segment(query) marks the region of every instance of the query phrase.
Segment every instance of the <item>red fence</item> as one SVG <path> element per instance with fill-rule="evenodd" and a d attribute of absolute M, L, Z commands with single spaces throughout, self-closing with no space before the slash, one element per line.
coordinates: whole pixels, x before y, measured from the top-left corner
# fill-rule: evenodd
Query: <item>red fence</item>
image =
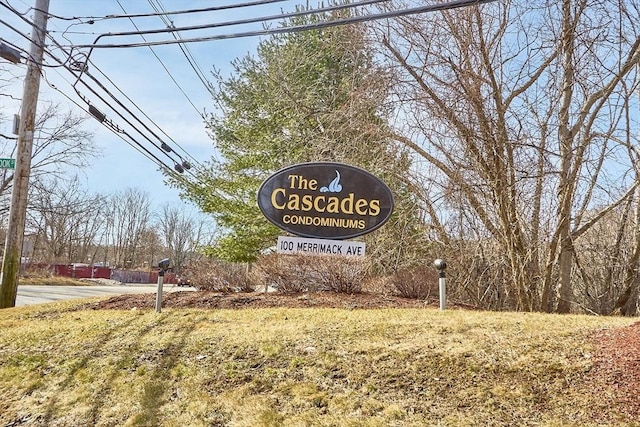
<path fill-rule="evenodd" d="M 95 267 L 87 266 L 55 264 L 51 266 L 53 269 L 54 275 L 75 278 L 97 278 L 110 279 L 111 275 L 112 269 L 108 267 Z"/>
<path fill-rule="evenodd" d="M 114 269 L 111 273 L 111 279 L 119 281 L 123 283 L 157 283 L 158 277 L 158 271 L 146 271 L 126 270 Z M 176 278 L 174 273 L 170 273 L 166 272 L 164 276 L 163 283 L 176 283 Z"/>
<path fill-rule="evenodd" d="M 50 270 L 54 275 L 79 279 L 83 278 L 104 279 L 109 279 L 118 281 L 124 283 L 157 283 L 158 277 L 158 271 L 125 270 L 106 267 L 72 264 L 31 264 L 21 266 L 27 270 L 32 269 Z M 164 277 L 164 283 L 176 283 L 176 274 L 167 272 Z"/>

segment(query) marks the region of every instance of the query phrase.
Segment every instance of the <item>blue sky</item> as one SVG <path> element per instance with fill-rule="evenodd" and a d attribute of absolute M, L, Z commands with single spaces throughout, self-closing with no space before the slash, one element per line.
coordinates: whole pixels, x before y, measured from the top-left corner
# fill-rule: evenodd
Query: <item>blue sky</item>
<path fill-rule="evenodd" d="M 160 129 L 156 128 L 149 120 L 143 119 L 155 133 L 165 139 L 164 131 L 169 137 L 165 141 L 191 163 L 208 161 L 215 154 L 212 142 L 207 135 L 200 112 L 215 110 L 210 95 L 195 73 L 178 45 L 153 47 L 153 52 L 147 47 L 106 49 L 94 49 L 89 57 L 97 69 L 88 69 L 130 108 L 135 108 L 123 95 L 115 90 L 101 72 L 116 84 Z M 98 19 L 105 16 L 123 14 L 122 5 L 128 14 L 153 12 L 152 4 L 161 4 L 165 11 L 172 11 L 244 3 L 249 0 L 190 1 L 168 0 L 122 0 L 118 1 L 92 0 L 50 0 L 50 14 L 68 17 L 97 17 L 91 25 L 86 20 L 64 20 L 53 18 L 48 21 L 48 30 L 57 41 L 65 45 L 91 44 L 99 34 L 136 30 L 129 19 Z M 149 193 L 155 207 L 167 203 L 181 203 L 177 191 L 164 185 L 162 175 L 155 164 L 95 120 L 86 121 L 86 127 L 95 132 L 95 141 L 104 154 L 95 160 L 92 167 L 83 171 L 88 187 L 92 192 L 111 193 L 129 187 L 139 188 Z M 254 37 L 187 44 L 189 51 L 207 78 L 214 67 L 228 73 L 233 59 L 254 51 L 260 39 Z M 174 26 L 179 27 L 272 15 L 294 11 L 298 1 L 285 1 L 274 4 L 195 14 L 171 15 Z M 45 79 L 41 82 L 39 102 L 54 101 L 70 108 L 77 114 L 86 114 L 57 91 L 51 88 L 50 83 L 80 104 L 86 105 L 72 89 L 73 80 L 70 74 L 58 68 L 45 68 Z M 184 38 L 263 29 L 261 24 L 248 25 L 179 33 Z M 95 106 L 117 125 L 135 135 L 127 124 L 108 106 L 103 104 L 82 86 L 77 85 Z M 30 46 L 24 38 L 0 24 L 0 37 L 27 50 Z M 31 20 L 36 0 L 10 0 L 9 4 Z M 165 24 L 159 17 L 135 18 L 135 23 L 141 29 L 165 28 Z M 26 34 L 31 34 L 30 27 L 3 8 L 2 16 Z M 103 37 L 99 43 L 143 42 L 140 36 Z M 9 117 L 18 112 L 19 102 L 2 99 L 2 113 Z M 169 159 L 142 137 L 135 138 L 160 158 L 170 164 Z M 10 90 L 14 96 L 21 97 L 22 85 L 20 80 Z M 147 40 L 172 39 L 171 34 L 146 36 Z M 0 128 L 0 133 L 11 134 L 10 123 L 4 123 Z M 15 68 L 15 73 L 23 74 L 26 69 L 24 64 Z M 154 54 L 158 56 L 171 75 L 166 72 Z M 188 96 L 183 95 L 173 79 Z M 81 49 L 78 53 L 86 53 L 88 49 Z M 143 118 L 143 113 L 137 112 L 138 117 Z M 5 68 L 12 65 L 4 62 Z"/>

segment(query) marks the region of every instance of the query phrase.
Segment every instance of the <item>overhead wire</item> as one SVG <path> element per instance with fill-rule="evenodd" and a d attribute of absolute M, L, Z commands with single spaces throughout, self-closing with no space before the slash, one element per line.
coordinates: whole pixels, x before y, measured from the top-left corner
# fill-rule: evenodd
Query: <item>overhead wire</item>
<path fill-rule="evenodd" d="M 202 118 L 202 113 L 198 109 L 190 98 L 171 73 L 168 68 L 157 54 L 153 48 L 154 47 L 149 47 L 149 49 L 153 55 L 163 68 L 173 82 L 179 90 L 184 96 L 191 105 Z M 138 26 L 132 18 L 129 19 L 131 23 L 138 31 Z M 126 13 L 126 11 L 120 1 L 121 0 L 116 0 L 121 9 Z M 141 38 L 146 41 L 145 35 L 141 35 Z"/>
<path fill-rule="evenodd" d="M 123 120 L 144 138 L 153 145 L 176 164 L 180 164 L 182 162 L 177 162 L 169 153 L 173 152 L 173 151 L 148 125 L 141 120 L 125 105 L 116 97 L 97 79 L 91 75 L 91 73 L 85 71 L 85 74 L 99 86 L 109 97 L 115 101 L 117 105 L 125 111 L 132 117 L 146 130 L 159 141 L 160 146 L 146 135 L 116 108 L 115 108 L 82 79 L 77 80 L 73 87 L 77 94 L 80 96 L 82 95 L 76 87 L 76 83 L 80 82 L 102 102 L 109 107 Z"/>
<path fill-rule="evenodd" d="M 90 64 L 114 87 L 134 106 L 135 106 L 138 111 L 157 128 L 164 135 L 174 144 L 180 148 L 185 154 L 187 156 L 193 160 L 196 165 L 201 165 L 199 161 L 196 159 L 189 153 L 178 143 L 169 135 L 148 115 L 144 111 L 123 91 L 117 86 L 114 81 L 98 68 L 94 66 L 96 65 L 90 60 Z M 151 131 L 161 143 L 162 139 L 160 138 Z"/>
<path fill-rule="evenodd" d="M 162 141 L 162 139 L 122 103 L 100 82 L 93 76 L 89 73 L 86 75 L 94 81 L 117 103 L 156 138 L 161 143 L 160 147 L 147 137 L 118 111 L 103 98 L 98 95 L 86 82 L 82 81 L 83 84 L 97 96 L 99 97 L 101 101 L 107 105 L 119 115 L 142 136 L 171 159 L 174 164 L 179 166 L 174 166 L 175 169 L 181 168 L 189 170 L 191 166 L 191 162 L 186 162 L 182 156 Z M 117 89 L 155 126 L 174 143 L 179 145 L 159 126 L 129 97 L 94 64 L 92 64 L 102 75 L 106 77 L 113 86 Z M 200 164 L 194 157 L 180 146 L 181 150 L 197 164 Z M 53 37 L 47 36 L 64 52 L 69 55 Z M 63 65 L 60 59 L 45 49 L 47 54 Z M 172 152 L 180 158 L 180 162 L 175 161 L 168 153 Z M 74 70 L 68 69 L 77 79 L 76 83 L 80 79 Z M 33 23 L 21 15 L 20 18 L 32 26 Z M 23 33 L 19 33 L 30 42 L 31 38 Z M 75 85 L 71 85 L 81 98 L 82 96 L 78 91 Z M 0 4 L 15 12 L 12 8 L 0 3 Z M 14 27 L 10 27 L 18 31 Z"/>
<path fill-rule="evenodd" d="M 108 129 L 118 137 L 137 151 L 144 156 L 155 163 L 164 170 L 173 172 L 172 169 L 129 134 L 120 128 L 109 119 L 105 118 L 106 119 L 98 122 Z M 78 107 L 83 110 L 92 115 L 88 108 L 83 106 L 73 99 L 67 94 L 56 86 L 52 84 L 45 78 L 50 87 L 59 92 Z M 127 140 L 123 135 L 126 135 L 134 144 Z"/>
<path fill-rule="evenodd" d="M 213 96 L 214 94 L 210 82 L 208 81 L 197 60 L 190 50 L 188 44 L 180 43 L 178 45 L 186 59 L 200 81 L 208 92 Z M 170 14 L 164 8 L 160 0 L 155 0 L 158 4 L 156 8 L 152 0 L 147 0 L 156 11 L 165 13 L 159 17 L 168 27 L 175 28 L 174 24 L 170 17 Z M 171 33 L 175 39 L 181 39 L 180 33 L 177 30 Z"/>
<path fill-rule="evenodd" d="M 145 147 L 130 134 L 120 128 L 112 122 L 104 117 L 100 121 L 103 125 L 115 133 L 122 139 L 121 133 L 125 135 L 135 143 L 140 149 L 132 146 L 139 151 L 141 149 L 145 152 L 147 157 L 151 157 L 158 165 L 166 170 L 173 172 L 172 168 L 167 165 L 154 154 Z M 79 80 L 86 87 L 106 105 L 110 107 L 117 114 L 130 126 L 153 145 L 167 156 L 175 165 L 179 163 L 169 155 L 169 152 L 156 144 L 142 133 L 139 129 L 83 80 Z M 53 54 L 45 45 L 43 51 L 58 63 L 57 67 L 63 67 L 75 77 L 78 77 L 75 70 L 66 65 L 67 61 L 63 61 Z M 138 120 L 142 126 L 153 134 L 160 141 L 162 140 L 141 121 L 127 108 L 114 97 L 112 93 L 103 86 L 101 88 L 108 94 L 132 116 Z M 77 94 L 82 100 L 88 104 L 88 109 L 81 108 L 95 117 L 95 111 L 91 110 L 96 108 L 83 96 L 74 85 L 72 85 Z M 6 24 L 10 28 L 26 39 L 27 41 L 32 42 L 30 37 L 0 19 L 0 23 Z M 32 26 L 33 23 L 19 14 L 16 14 L 23 20 Z M 93 78 L 89 73 L 85 73 L 100 86 L 102 84 Z M 58 88 L 51 86 L 70 99 L 70 97 Z M 24 49 L 17 47 L 21 52 L 27 53 Z M 5 4 L 0 2 L 0 5 L 7 7 Z M 35 65 L 42 66 L 47 64 L 37 64 Z M 13 13 L 12 7 L 8 7 Z M 55 39 L 49 37 L 56 43 Z M 76 101 L 74 104 L 79 105 Z"/>
<path fill-rule="evenodd" d="M 241 23 L 260 22 L 278 19 L 298 17 L 347 9 L 389 1 L 390 0 L 363 0 L 356 3 L 341 4 L 315 9 L 304 10 L 285 14 L 231 21 L 213 24 L 209 24 L 204 27 L 212 28 L 233 25 L 238 25 Z M 106 33 L 99 35 L 95 40 L 93 45 L 72 45 L 72 49 L 75 48 L 89 47 L 89 51 L 86 55 L 87 62 L 93 51 L 94 47 L 103 47 L 112 45 L 96 45 L 97 41 L 102 37 L 110 35 L 139 35 L 142 33 L 146 34 L 149 32 L 137 32 Z M 185 28 L 200 28 L 204 26 L 192 26 L 190 27 L 184 27 L 156 30 L 151 30 L 164 32 L 181 31 Z M 162 42 L 157 43 L 151 42 L 138 43 L 134 46 L 146 46 L 163 45 L 168 43 Z M 168 44 L 179 44 L 194 41 L 191 39 L 182 39 L 174 40 Z M 234 35 L 221 35 L 217 39 L 230 38 L 234 38 Z M 294 27 L 284 27 L 288 29 Z"/>
<path fill-rule="evenodd" d="M 168 33 L 176 31 L 190 31 L 208 29 L 242 25 L 254 23 L 264 23 L 270 21 L 281 20 L 343 10 L 354 9 L 358 7 L 372 5 L 378 3 L 390 1 L 388 0 L 360 0 L 362 1 L 334 5 L 315 9 L 306 9 L 293 12 L 275 15 L 263 16 L 242 19 L 208 24 L 194 25 L 183 27 L 161 28 L 139 31 L 134 31 L 112 32 L 100 34 L 96 39 L 93 44 L 87 45 L 75 45 L 76 48 L 113 47 L 110 45 L 98 45 L 97 42 L 103 37 L 133 36 L 143 34 L 155 34 Z M 154 42 L 148 42 L 153 45 L 160 44 L 174 44 L 184 42 L 191 42 L 197 39 L 183 39 L 179 40 Z M 496 1 L 494 0 L 453 0 L 452 3 L 461 1 L 467 3 L 476 3 L 486 1 Z M 331 24 L 334 26 L 346 23 L 350 23 L 343 20 L 337 20 L 333 21 L 327 21 L 323 24 Z M 264 30 L 237 34 L 264 35 L 263 31 L 276 31 L 276 29 L 271 30 L 266 29 Z M 279 28 L 278 30 L 289 29 L 286 32 L 307 26 L 292 26 Z M 220 38 L 236 38 L 236 34 L 223 34 Z M 125 44 L 118 47 L 138 47 L 138 45 L 132 43 L 131 46 Z M 206 41 L 207 37 L 202 37 L 202 41 Z M 335 21 L 340 23 L 333 24 Z"/>
<path fill-rule="evenodd" d="M 31 54 L 26 50 L 21 48 L 17 45 L 6 40 L 7 39 L 0 38 L 2 40 L 8 45 L 24 54 L 30 61 L 36 64 L 41 67 L 50 67 L 52 68 L 59 67 L 62 65 L 53 65 L 42 63 L 35 61 Z M 0 17 L 0 23 L 31 43 L 38 43 L 33 41 L 30 36 L 21 31 Z M 0 6 L 8 7 L 4 3 L 0 2 Z M 26 21 L 26 18 L 22 17 L 20 18 Z"/>
<path fill-rule="evenodd" d="M 172 169 L 129 134 L 121 129 L 111 121 L 106 119 L 99 122 L 130 146 L 155 163 L 167 173 L 179 176 Z M 72 98 L 66 93 L 53 84 L 43 75 L 44 78 L 48 85 L 61 94 L 80 109 L 90 114 L 90 107 L 85 107 Z M 28 54 L 26 50 L 19 47 L 15 47 L 23 53 Z M 45 49 L 46 54 L 54 58 L 55 58 L 52 54 Z M 123 136 L 124 133 L 131 141 L 127 141 Z M 12 138 L 2 135 L 7 139 L 18 139 L 16 138 Z M 135 144 L 130 144 L 132 140 Z M 81 94 L 78 95 L 83 98 Z M 88 103 L 89 106 L 92 105 Z"/>
<path fill-rule="evenodd" d="M 89 52 L 84 59 L 86 65 L 89 61 L 89 57 L 93 48 L 116 48 L 153 46 L 175 44 L 179 44 L 256 36 L 279 34 L 326 28 L 335 26 L 410 15 L 482 4 L 492 2 L 496 0 L 453 0 L 438 4 L 404 9 L 374 14 L 359 15 L 327 21 L 316 22 L 309 24 L 286 26 L 272 29 L 266 28 L 259 30 L 191 38 L 175 37 L 178 31 L 189 31 L 268 21 L 329 12 L 330 11 L 351 8 L 383 2 L 389 0 L 365 0 L 360 2 L 277 15 L 259 18 L 252 18 L 197 26 L 179 27 L 171 26 L 167 28 L 141 31 L 129 32 L 105 33 L 98 35 L 93 44 L 77 45 L 71 45 L 72 51 L 67 52 L 63 49 L 70 46 L 61 45 L 52 39 L 62 51 L 68 54 L 68 59 L 63 62 L 56 57 L 58 62 L 74 75 L 78 71 L 77 80 L 73 87 L 77 92 L 76 84 L 80 81 L 133 128 L 155 146 L 159 148 L 134 125 L 129 121 L 117 110 L 95 92 L 81 77 L 85 73 L 148 131 L 161 142 L 160 138 L 96 79 L 81 66 L 79 70 L 73 70 L 65 64 L 73 55 L 73 49 L 90 48 Z M 103 37 L 152 34 L 169 33 L 174 34 L 174 40 L 128 43 L 96 44 Z M 160 16 L 179 13 L 195 13 L 195 9 L 181 11 L 167 12 L 162 11 L 150 14 L 124 15 L 120 16 L 113 15 L 105 18 L 125 18 L 149 16 Z M 210 10 L 220 10 L 224 8 L 243 7 L 248 5 L 274 3 L 277 1 L 259 1 L 205 9 Z M 49 15 L 55 18 L 64 19 L 66 18 Z M 155 127 L 161 128 L 154 123 Z"/>
<path fill-rule="evenodd" d="M 171 14 L 175 15 L 180 14 L 188 14 L 235 9 L 246 7 L 265 5 L 283 2 L 289 0 L 256 0 L 247 2 L 202 8 L 172 11 Z M 94 16 L 76 17 L 64 17 L 48 13 L 49 16 L 56 19 L 65 20 L 91 20 L 95 22 L 102 20 L 117 19 L 150 17 L 157 16 L 165 13 L 154 13 L 135 14 L 115 15 L 108 15 L 101 17 Z M 29 8 L 33 10 L 39 10 L 36 8 Z"/>
<path fill-rule="evenodd" d="M 76 85 L 80 82 L 105 104 L 118 114 L 124 121 L 157 148 L 165 154 L 174 162 L 176 162 L 165 151 L 172 151 L 163 142 L 161 138 L 134 114 L 121 102 L 98 80 L 86 70 L 86 65 L 89 61 L 88 57 L 84 59 L 84 67 L 78 60 L 79 66 L 74 70 L 67 66 L 67 64 L 73 56 L 73 52 L 68 52 L 54 39 L 50 37 L 61 51 L 67 54 L 67 58 L 64 62 L 47 50 L 47 54 L 53 58 L 70 73 L 76 77 L 76 82 L 72 86 L 80 98 L 89 105 L 88 112 L 94 115 L 104 125 L 123 139 L 121 134 L 124 134 L 135 143 L 146 151 L 147 157 L 151 156 L 154 160 L 165 168 L 169 170 L 171 169 L 140 144 L 135 138 L 106 119 L 105 115 L 96 116 L 98 110 L 91 104 L 89 100 L 80 93 Z M 80 77 L 85 74 L 92 80 L 106 93 L 123 109 L 150 133 L 163 145 L 159 148 L 152 140 L 147 137 L 129 120 L 100 95 Z M 169 138 L 172 139 L 162 129 L 123 92 L 119 88 L 116 84 L 111 81 L 101 70 L 92 63 L 92 66 L 100 72 L 117 89 L 149 120 Z M 228 9 L 238 7 L 245 7 L 251 5 L 274 3 L 279 2 L 277 1 L 263 1 L 251 2 L 220 7 L 201 9 L 198 11 Z M 194 61 L 189 61 L 194 70 L 204 85 L 209 90 L 209 86 L 204 78 L 201 70 L 199 71 L 199 66 L 195 66 L 195 58 L 183 48 L 183 52 L 189 60 L 189 54 Z M 130 16 L 160 16 L 161 18 L 167 15 L 166 11 L 156 9 L 156 13 L 152 14 L 136 15 L 124 15 L 121 17 L 126 17 L 132 20 Z M 27 22 L 31 24 L 25 17 L 12 7 L 8 7 L 13 12 Z M 175 27 L 171 24 L 168 29 L 173 34 L 176 41 L 181 39 L 175 34 L 179 34 L 170 27 Z M 185 11 L 176 11 L 170 13 L 192 13 L 197 10 L 192 10 Z M 363 3 L 373 3 L 387 0 L 371 0 Z M 71 99 L 59 89 L 54 87 L 68 98 Z M 29 36 L 23 35 L 26 39 L 30 40 Z M 187 154 L 189 153 L 181 147 L 180 148 Z M 163 65 L 170 75 L 170 71 Z M 175 83 L 179 86 L 173 77 L 171 76 Z M 140 32 L 136 25 L 133 26 Z M 0 3 L 6 7 L 4 3 Z M 307 14 L 312 12 L 304 12 Z M 79 74 L 75 73 L 79 70 Z M 194 107 L 193 103 L 189 100 Z M 123 11 L 126 13 L 123 7 Z M 253 21 L 258 22 L 254 19 Z"/>
<path fill-rule="evenodd" d="M 71 41 L 66 36 L 72 26 L 84 24 L 93 24 L 104 20 L 130 18 L 152 17 L 158 15 L 158 13 L 154 13 L 115 15 L 109 15 L 102 17 L 96 17 L 92 16 L 84 17 L 64 17 L 52 14 L 47 12 L 48 16 L 54 18 L 62 20 L 71 20 L 86 21 L 72 24 L 62 33 L 62 37 L 71 43 Z M 256 0 L 248 2 L 203 8 L 174 11 L 173 14 L 186 14 L 235 9 L 252 6 L 265 5 L 282 2 L 288 0 Z M 37 10 L 37 8 L 29 8 L 30 11 L 32 9 Z"/>
<path fill-rule="evenodd" d="M 208 81 L 197 60 L 189 48 L 188 44 L 179 43 L 178 46 L 192 69 L 208 93 L 213 97 L 215 96 L 211 83 Z M 168 27 L 174 27 L 173 21 L 165 9 L 160 0 L 156 0 L 157 4 L 156 6 L 152 0 L 148 0 L 148 2 L 155 11 L 159 13 L 159 16 L 163 23 Z M 205 114 L 194 106 L 194 108 L 203 120 L 207 120 Z M 177 31 L 171 33 L 175 39 L 180 39 L 180 35 Z M 185 97 L 190 100 L 184 91 L 180 88 Z M 197 159 L 193 159 L 197 163 L 201 166 Z M 166 71 L 171 75 L 168 70 Z"/>
<path fill-rule="evenodd" d="M 195 59 L 186 46 L 180 44 L 180 48 L 199 79 L 208 91 L 211 91 L 211 87 Z M 117 89 L 149 120 L 166 136 L 188 156 L 195 162 L 200 163 L 192 156 L 172 138 L 160 127 L 141 109 L 113 82 L 93 64 L 92 64 L 104 77 L 108 79 L 113 86 Z M 263 4 L 276 3 L 282 0 L 266 1 L 252 2 L 202 9 L 194 9 L 183 11 L 177 11 L 177 13 L 189 13 L 205 11 L 228 9 Z M 174 83 L 185 97 L 201 118 L 205 118 L 203 113 L 198 109 L 171 73 L 168 68 L 162 61 L 152 48 L 150 48 L 153 54 L 160 63 Z M 128 17 L 138 32 L 139 30 L 132 18 L 134 16 L 160 16 L 164 23 L 166 11 L 162 11 L 162 4 L 157 8 L 151 1 L 149 2 L 156 12 L 153 14 L 137 14 L 135 15 L 129 14 L 118 0 L 118 3 L 125 14 L 119 17 Z M 177 33 L 173 32 L 174 38 L 178 39 Z M 172 25 L 169 20 L 168 28 Z M 146 41 L 143 35 L 141 35 L 142 39 Z"/>
<path fill-rule="evenodd" d="M 197 164 L 200 165 L 200 162 L 189 153 L 176 141 L 170 136 L 150 117 L 125 93 L 104 73 L 92 63 L 95 68 L 131 103 L 152 123 L 169 139 L 189 157 Z M 194 103 L 177 81 L 168 68 L 152 47 L 149 47 L 150 50 L 174 83 L 190 104 L 202 119 L 205 118 L 203 113 L 198 110 Z M 120 0 L 116 0 L 118 4 L 126 14 L 126 11 L 120 2 Z M 132 25 L 137 28 L 135 23 L 132 18 L 131 21 Z M 144 35 L 140 37 L 144 39 Z"/>
<path fill-rule="evenodd" d="M 357 3 L 352 3 L 332 6 L 319 9 L 306 10 L 288 14 L 271 16 L 267 17 L 246 19 L 241 21 L 233 21 L 229 23 L 225 23 L 213 24 L 222 26 L 227 25 L 237 25 L 238 22 L 246 23 L 247 22 L 259 22 L 265 19 L 267 20 L 271 20 L 279 18 L 288 17 L 302 16 L 306 15 L 339 10 L 353 8 L 357 6 L 367 5 L 382 2 L 389 0 L 364 0 Z M 134 26 L 138 31 L 132 32 L 126 32 L 123 34 L 140 34 L 144 41 L 143 35 L 146 31 L 139 31 L 135 23 Z M 170 27 L 162 30 L 164 32 L 173 32 L 175 34 L 174 30 Z M 77 78 L 80 79 L 86 67 L 82 67 L 80 70 L 80 76 Z M 91 50 L 87 55 L 85 59 L 86 62 L 89 62 L 89 58 L 91 53 Z M 136 106 L 147 118 L 148 119 L 153 122 L 140 108 Z M 254 3 L 245 3 L 240 5 L 233 5 L 239 7 Z M 175 35 L 174 36 L 175 41 L 179 44 L 181 43 L 181 39 L 175 39 Z M 181 147 L 180 148 L 187 154 L 189 153 Z M 165 70 L 170 74 L 170 73 L 165 66 Z M 162 131 L 160 127 L 156 125 L 156 127 Z M 118 89 L 117 85 L 111 83 Z M 126 16 L 136 16 L 134 15 L 123 15 Z M 90 74 L 89 77 L 95 80 Z M 148 129 L 142 122 L 141 124 Z M 62 45 L 58 47 L 62 49 Z M 205 86 L 208 86 L 204 81 Z M 199 114 L 201 113 L 196 108 Z M 96 83 L 100 84 L 97 80 Z M 129 100 L 134 104 L 133 101 Z M 192 156 L 190 157 L 195 160 Z M 155 135 L 157 139 L 157 135 L 153 134 Z"/>

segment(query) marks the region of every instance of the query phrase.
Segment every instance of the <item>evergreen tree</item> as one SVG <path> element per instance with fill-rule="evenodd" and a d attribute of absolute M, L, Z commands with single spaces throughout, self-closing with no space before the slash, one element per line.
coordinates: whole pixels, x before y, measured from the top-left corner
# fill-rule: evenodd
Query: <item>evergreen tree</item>
<path fill-rule="evenodd" d="M 408 157 L 388 137 L 386 103 L 390 86 L 390 76 L 374 64 L 372 52 L 367 44 L 365 28 L 361 26 L 341 26 L 333 28 L 280 35 L 261 42 L 255 57 L 250 55 L 233 62 L 233 73 L 228 79 L 218 74 L 215 99 L 220 112 L 211 115 L 208 127 L 221 158 L 210 161 L 204 169 L 198 171 L 199 184 L 195 186 L 174 183 L 183 187 L 185 196 L 196 203 L 205 211 L 213 214 L 224 233 L 211 250 L 211 254 L 232 261 L 252 261 L 261 251 L 274 245 L 281 232 L 263 217 L 257 205 L 256 196 L 261 182 L 275 171 L 295 163 L 314 161 L 330 161 L 346 163 L 368 170 L 387 182 L 394 191 L 397 213 L 389 223 L 366 238 L 376 242 L 376 258 L 386 258 L 381 267 L 397 262 L 398 249 L 389 246 L 401 244 L 403 239 L 413 240 L 419 231 L 414 199 L 401 182 L 407 175 L 410 164 Z"/>

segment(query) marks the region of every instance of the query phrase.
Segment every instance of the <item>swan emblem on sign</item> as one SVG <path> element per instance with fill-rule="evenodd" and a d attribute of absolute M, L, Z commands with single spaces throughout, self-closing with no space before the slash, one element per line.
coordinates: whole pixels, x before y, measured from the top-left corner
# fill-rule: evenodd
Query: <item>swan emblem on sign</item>
<path fill-rule="evenodd" d="M 342 186 L 340 183 L 340 174 L 336 169 L 336 178 L 332 180 L 328 187 L 326 186 L 320 188 L 320 192 L 326 193 L 324 192 L 338 193 L 342 191 Z"/>

